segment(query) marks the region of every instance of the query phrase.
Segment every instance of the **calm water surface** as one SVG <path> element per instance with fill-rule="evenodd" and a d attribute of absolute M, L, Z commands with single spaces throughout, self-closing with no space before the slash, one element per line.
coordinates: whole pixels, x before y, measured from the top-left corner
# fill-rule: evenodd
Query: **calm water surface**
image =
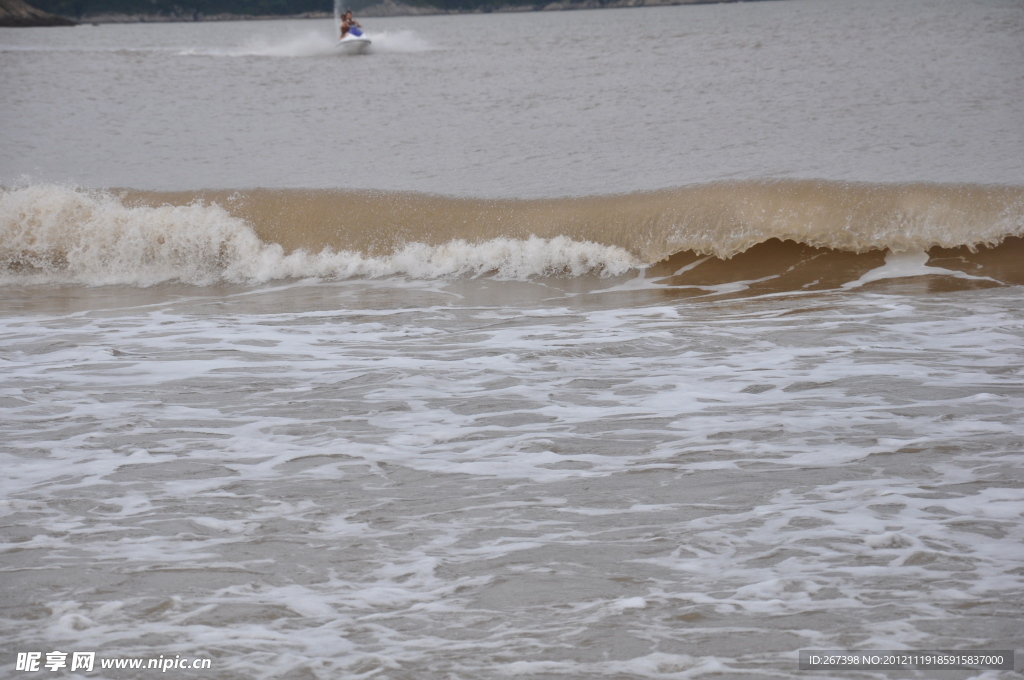
<path fill-rule="evenodd" d="M 365 188 L 498 196 L 612 193 L 729 179 L 800 177 L 849 180 L 1024 183 L 1024 71 L 1023 10 L 1018 2 L 796 1 L 689 7 L 366 20 L 375 52 L 362 59 L 334 55 L 330 21 L 85 26 L 69 30 L 4 31 L 0 36 L 0 65 L 7 94 L 0 100 L 0 182 L 20 176 L 87 186 L 168 189 L 271 187 Z"/>

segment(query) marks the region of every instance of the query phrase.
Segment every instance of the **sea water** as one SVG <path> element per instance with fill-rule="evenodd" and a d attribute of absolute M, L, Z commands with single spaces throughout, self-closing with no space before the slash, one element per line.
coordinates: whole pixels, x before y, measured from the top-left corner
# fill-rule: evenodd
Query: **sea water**
<path fill-rule="evenodd" d="M 17 675 L 18 654 L 67 652 L 68 666 L 38 672 L 56 677 L 142 677 L 147 671 L 100 669 L 102 659 L 209 659 L 210 669 L 166 672 L 208 678 L 561 678 L 836 677 L 835 672 L 797 671 L 799 649 L 1019 649 L 1024 598 L 1024 41 L 1024 8 L 1016 2 L 790 0 L 686 7 L 362 20 L 374 48 L 365 56 L 335 55 L 330 20 L 101 26 L 0 30 L 0 578 L 4 674 Z M 72 652 L 96 652 L 95 670 L 70 669 Z M 942 677 L 1013 677 L 1013 672 L 942 671 Z"/>

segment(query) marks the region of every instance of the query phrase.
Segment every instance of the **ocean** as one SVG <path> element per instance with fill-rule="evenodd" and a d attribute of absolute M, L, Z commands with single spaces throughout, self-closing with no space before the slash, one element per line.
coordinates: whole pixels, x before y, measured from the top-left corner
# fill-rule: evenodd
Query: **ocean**
<path fill-rule="evenodd" d="M 695 6 L 362 19 L 370 54 L 337 55 L 331 21 L 299 20 L 0 29 L 0 624 L 2 676 L 90 678 L 193 677 L 224 679 L 886 678 L 889 670 L 798 670 L 799 650 L 1011 650 L 1024 647 L 1024 88 L 1024 6 L 1018 0 L 783 0 Z M 899 678 L 1012 678 L 1015 670 L 902 670 Z"/>

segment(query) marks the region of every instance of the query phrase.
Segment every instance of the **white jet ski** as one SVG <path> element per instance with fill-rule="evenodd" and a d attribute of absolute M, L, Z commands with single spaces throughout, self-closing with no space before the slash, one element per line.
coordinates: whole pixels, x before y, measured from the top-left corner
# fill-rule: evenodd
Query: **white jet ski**
<path fill-rule="evenodd" d="M 339 39 L 336 46 L 338 50 L 346 54 L 363 54 L 368 50 L 371 44 L 371 40 L 364 35 L 360 29 L 356 27 L 352 27 L 347 35 L 343 38 Z"/>

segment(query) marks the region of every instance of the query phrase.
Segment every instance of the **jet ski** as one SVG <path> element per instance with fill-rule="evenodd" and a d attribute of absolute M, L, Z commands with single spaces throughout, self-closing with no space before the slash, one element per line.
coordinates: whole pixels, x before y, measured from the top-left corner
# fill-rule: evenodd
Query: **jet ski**
<path fill-rule="evenodd" d="M 357 27 L 353 26 L 346 35 L 337 42 L 337 49 L 341 52 L 347 54 L 362 54 L 366 52 L 371 44 L 371 40 L 365 36 L 361 30 Z"/>

